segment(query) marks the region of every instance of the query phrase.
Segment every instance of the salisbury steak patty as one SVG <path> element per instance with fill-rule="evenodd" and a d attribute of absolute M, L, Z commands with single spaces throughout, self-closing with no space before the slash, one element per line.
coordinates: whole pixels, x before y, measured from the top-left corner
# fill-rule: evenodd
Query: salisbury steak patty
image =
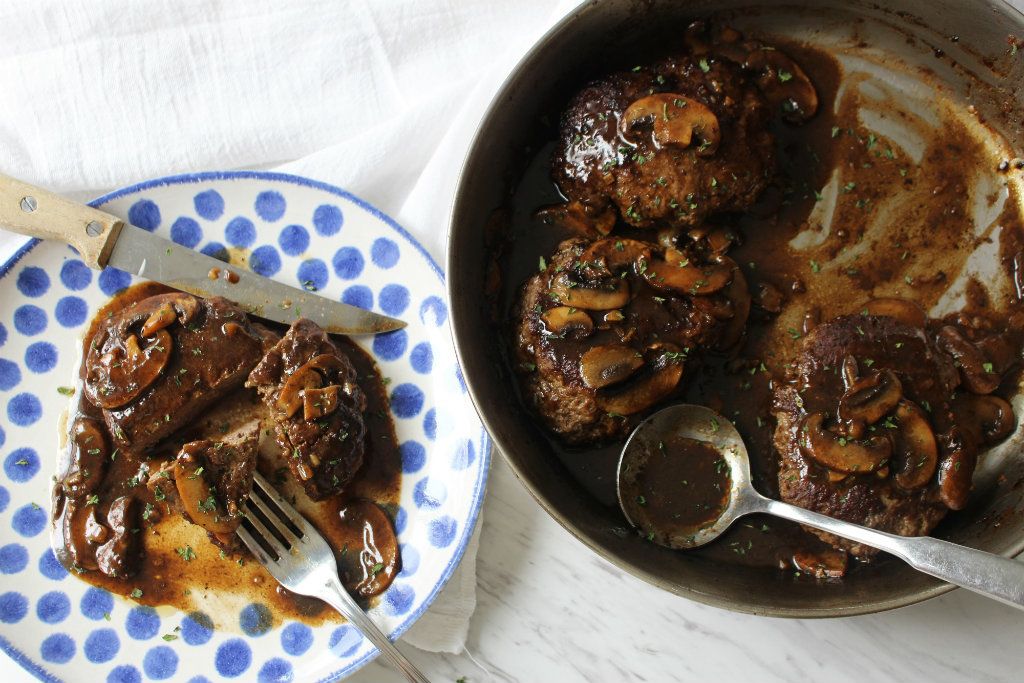
<path fill-rule="evenodd" d="M 706 260 L 693 247 L 685 252 L 635 240 L 610 238 L 591 242 L 577 238 L 562 242 L 548 263 L 522 289 L 514 314 L 517 356 L 523 391 L 549 428 L 570 444 L 594 443 L 624 436 L 643 412 L 677 392 L 685 367 L 704 349 L 730 347 L 741 337 L 751 301 L 741 272 L 727 256 Z"/>
<path fill-rule="evenodd" d="M 553 179 L 567 198 L 582 205 L 588 214 L 596 217 L 616 208 L 626 222 L 638 227 L 699 225 L 707 215 L 724 210 L 741 210 L 752 205 L 775 171 L 774 140 L 767 127 L 770 116 L 765 101 L 734 63 L 712 57 L 697 59 L 681 56 L 629 72 L 615 73 L 590 84 L 573 98 L 563 116 L 557 148 L 553 160 Z"/>
<path fill-rule="evenodd" d="M 774 394 L 775 446 L 780 458 L 779 483 L 782 500 L 841 519 L 906 536 L 925 535 L 951 510 L 965 506 L 977 455 L 986 434 L 1000 439 L 1006 435 L 975 427 L 978 406 L 985 403 L 1008 405 L 996 397 L 967 395 L 958 390 L 962 372 L 927 329 L 888 316 L 854 315 L 839 317 L 814 329 L 803 341 L 787 382 L 779 386 Z M 875 554 L 876 550 L 815 530 L 823 539 L 862 558 Z"/>
<path fill-rule="evenodd" d="M 357 373 L 351 362 L 320 327 L 309 319 L 300 319 L 291 326 L 285 336 L 271 348 L 249 376 L 245 386 L 256 388 L 275 419 L 276 439 L 286 456 L 290 470 L 312 500 L 322 500 L 341 491 L 355 475 L 363 462 L 366 429 L 363 417 L 366 401 L 365 395 L 357 383 Z"/>
<path fill-rule="evenodd" d="M 195 416 L 241 384 L 261 357 L 261 340 L 241 309 L 222 297 L 202 299 L 183 293 L 169 293 L 143 299 L 108 319 L 94 337 L 85 359 L 84 393 L 89 402 L 101 409 L 116 446 L 122 450 L 138 454 L 190 422 Z"/>

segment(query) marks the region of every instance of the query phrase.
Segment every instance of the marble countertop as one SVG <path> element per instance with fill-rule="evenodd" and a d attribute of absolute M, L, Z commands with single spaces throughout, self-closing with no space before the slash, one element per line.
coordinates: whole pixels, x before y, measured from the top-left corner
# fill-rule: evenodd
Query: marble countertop
<path fill-rule="evenodd" d="M 464 676 L 467 683 L 556 681 L 563 683 L 618 681 L 775 681 L 884 682 L 1021 681 L 1024 674 L 1024 616 L 1016 610 L 960 589 L 921 604 L 876 615 L 824 620 L 784 620 L 750 616 L 701 605 L 651 587 L 593 554 L 541 509 L 496 453 L 485 506 L 478 564 L 478 607 L 471 624 L 466 654 L 448 656 L 407 650 L 411 658 L 434 682 L 455 681 Z M 349 679 L 356 683 L 398 683 L 402 678 L 375 662 Z"/>

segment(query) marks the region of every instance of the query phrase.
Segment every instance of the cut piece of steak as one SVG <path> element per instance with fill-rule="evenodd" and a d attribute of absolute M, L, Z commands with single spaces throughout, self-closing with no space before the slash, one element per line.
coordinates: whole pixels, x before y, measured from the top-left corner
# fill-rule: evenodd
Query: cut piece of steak
<path fill-rule="evenodd" d="M 249 376 L 245 386 L 256 388 L 275 419 L 275 433 L 292 473 L 312 500 L 322 500 L 341 491 L 353 477 L 363 463 L 366 430 L 363 415 L 367 399 L 357 383 L 357 373 L 351 362 L 320 327 L 308 319 L 300 319 L 293 324 L 285 335 L 271 348 Z"/>
<path fill-rule="evenodd" d="M 168 462 L 150 477 L 148 486 L 158 501 L 164 501 L 169 508 L 181 514 L 189 521 L 206 529 L 212 541 L 223 547 L 232 548 L 238 545 L 234 533 L 243 516 L 242 506 L 252 490 L 253 476 L 257 462 L 260 422 L 254 421 L 219 440 L 199 440 L 184 444 L 175 459 Z"/>
<path fill-rule="evenodd" d="M 142 452 L 188 423 L 202 411 L 227 393 L 239 387 L 261 356 L 261 341 L 243 311 L 228 300 L 218 297 L 203 300 L 185 293 L 168 293 L 141 300 L 108 319 L 94 337 L 85 360 L 84 392 L 89 402 L 100 408 L 115 444 L 121 450 L 136 454 Z"/>

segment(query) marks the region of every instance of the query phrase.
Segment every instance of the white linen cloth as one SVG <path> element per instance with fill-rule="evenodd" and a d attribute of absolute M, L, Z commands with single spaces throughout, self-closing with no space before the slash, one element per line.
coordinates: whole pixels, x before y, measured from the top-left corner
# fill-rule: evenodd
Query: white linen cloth
<path fill-rule="evenodd" d="M 6 0 L 0 4 L 0 172 L 82 200 L 149 178 L 194 171 L 268 168 L 299 174 L 340 186 L 369 201 L 399 221 L 443 264 L 447 219 L 457 174 L 471 137 L 489 99 L 520 54 L 573 4 L 574 0 L 236 0 L 121 1 L 117 0 Z M 403 638 L 424 650 L 461 652 L 476 601 L 474 576 L 479 523 L 461 566 L 427 614 Z M 23 239 L 0 231 L 0 264 Z M 0 674 L 25 675 L 0 654 Z"/>

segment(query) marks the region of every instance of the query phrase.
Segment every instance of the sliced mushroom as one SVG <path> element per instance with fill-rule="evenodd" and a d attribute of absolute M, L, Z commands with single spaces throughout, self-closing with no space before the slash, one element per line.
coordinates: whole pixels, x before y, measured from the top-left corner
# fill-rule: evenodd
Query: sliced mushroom
<path fill-rule="evenodd" d="M 785 299 L 783 293 L 776 287 L 770 283 L 766 282 L 759 282 L 754 293 L 753 301 L 760 309 L 769 314 L 777 314 L 781 312 Z"/>
<path fill-rule="evenodd" d="M 823 429 L 825 416 L 822 412 L 806 416 L 800 429 L 800 449 L 803 454 L 827 468 L 841 472 L 854 473 L 867 473 L 877 470 L 886 464 L 891 454 L 892 444 L 887 438 L 875 436 L 865 441 L 858 441 L 839 436 Z"/>
<path fill-rule="evenodd" d="M 71 499 L 80 499 L 96 490 L 103 479 L 109 465 L 109 449 L 105 432 L 95 420 L 82 417 L 76 420 L 72 429 L 72 438 L 69 446 L 71 450 L 68 468 L 62 479 L 62 483 L 65 494 Z"/>
<path fill-rule="evenodd" d="M 156 331 L 166 328 L 176 321 L 177 315 L 173 307 L 170 302 L 164 302 L 161 306 L 154 311 L 146 320 L 143 324 L 141 331 L 142 336 L 147 337 L 152 336 Z"/>
<path fill-rule="evenodd" d="M 87 505 L 77 504 L 69 501 L 65 508 L 62 523 L 64 546 L 68 553 L 73 564 L 87 570 L 93 570 L 97 569 L 96 552 L 96 546 L 88 540 L 88 531 L 100 523 L 96 515 L 96 505 Z"/>
<path fill-rule="evenodd" d="M 723 329 L 718 346 L 722 351 L 728 351 L 736 347 L 742 339 L 746 329 L 746 324 L 751 308 L 751 298 L 746 280 L 740 269 L 736 267 L 731 284 L 723 293 L 732 304 L 732 317 Z"/>
<path fill-rule="evenodd" d="M 614 276 L 625 267 L 633 265 L 640 257 L 650 258 L 650 245 L 641 241 L 629 239 L 614 239 L 610 238 L 597 241 L 591 244 L 580 256 L 584 274 L 589 278 L 596 279 Z"/>
<path fill-rule="evenodd" d="M 569 279 L 568 273 L 560 273 L 552 279 L 550 287 L 550 294 L 553 300 L 563 305 L 588 310 L 608 310 L 621 308 L 629 302 L 630 292 L 628 283 L 623 278 L 612 278 L 605 284 L 599 287 L 584 287 Z"/>
<path fill-rule="evenodd" d="M 622 390 L 611 394 L 600 391 L 596 398 L 598 406 L 607 413 L 619 415 L 630 415 L 644 411 L 670 395 L 676 388 L 682 377 L 684 365 L 680 358 L 682 354 L 677 348 L 666 344 L 653 350 L 663 352 L 652 367 L 650 372 L 625 386 Z"/>
<path fill-rule="evenodd" d="M 851 354 L 847 354 L 842 361 L 842 374 L 844 381 L 844 385 L 848 391 L 857 381 L 860 375 L 859 370 L 859 365 L 855 357 Z"/>
<path fill-rule="evenodd" d="M 287 377 L 280 390 L 275 404 L 276 408 L 284 418 L 289 418 L 297 412 L 303 405 L 303 394 L 306 390 L 317 389 L 323 385 L 323 379 L 320 373 L 311 363 L 306 363 Z"/>
<path fill-rule="evenodd" d="M 182 293 L 177 293 L 158 296 L 154 302 L 135 314 L 132 318 L 137 317 L 154 306 L 140 329 L 142 336 L 148 337 L 157 331 L 173 324 L 177 320 L 184 326 L 193 320 L 198 312 L 200 305 L 196 297 Z"/>
<path fill-rule="evenodd" d="M 558 337 L 580 339 L 590 336 L 594 330 L 594 324 L 589 314 L 582 310 L 572 307 L 560 306 L 545 311 L 541 317 L 547 332 Z"/>
<path fill-rule="evenodd" d="M 721 262 L 702 265 L 694 264 L 684 253 L 668 248 L 665 252 L 665 260 L 653 258 L 646 261 L 638 258 L 637 271 L 656 289 L 690 295 L 706 296 L 719 291 L 732 281 L 736 266 L 731 260 L 723 258 Z"/>
<path fill-rule="evenodd" d="M 655 147 L 673 145 L 688 148 L 695 137 L 699 140 L 698 155 L 712 156 L 717 150 L 720 139 L 719 122 L 714 113 L 705 105 L 684 95 L 673 93 L 659 93 L 647 96 L 635 101 L 625 110 L 620 121 L 620 131 L 627 140 L 636 141 L 632 135 L 639 126 L 651 126 Z"/>
<path fill-rule="evenodd" d="M 816 113 L 818 106 L 818 97 L 815 89 L 809 78 L 799 65 L 781 51 L 765 46 L 749 51 L 743 67 L 757 73 L 756 80 L 759 87 L 771 104 L 780 108 L 785 119 L 793 123 L 802 123 L 809 119 Z"/>
<path fill-rule="evenodd" d="M 372 597 L 384 592 L 390 585 L 401 569 L 401 557 L 399 543 L 391 520 L 380 506 L 368 500 L 355 500 L 345 503 L 338 513 L 341 524 L 329 525 L 331 545 L 338 551 L 336 555 L 343 582 L 347 588 L 365 598 Z"/>
<path fill-rule="evenodd" d="M 877 298 L 869 301 L 864 308 L 868 314 L 875 316 L 881 316 L 893 318 L 908 326 L 916 328 L 923 328 L 928 320 L 925 310 L 917 303 L 908 299 L 894 298 Z"/>
<path fill-rule="evenodd" d="M 1001 382 L 1001 376 L 995 372 L 991 372 L 992 364 L 987 362 L 981 351 L 972 343 L 960 334 L 954 326 L 945 326 L 938 333 L 937 340 L 939 347 L 953 357 L 959 369 L 961 378 L 965 387 L 974 394 L 988 394 L 994 391 Z"/>
<path fill-rule="evenodd" d="M 620 345 L 600 345 L 587 350 L 582 356 L 580 362 L 580 374 L 585 385 L 591 388 L 596 389 L 614 384 L 623 381 L 629 377 L 644 364 L 643 356 L 635 350 L 629 347 Z"/>
<path fill-rule="evenodd" d="M 571 201 L 566 203 L 553 205 L 540 208 L 534 213 L 534 217 L 546 223 L 561 228 L 579 236 L 591 239 L 608 235 L 614 227 L 616 219 L 615 210 L 607 208 L 600 212 L 596 212 L 578 201 Z"/>
<path fill-rule="evenodd" d="M 302 391 L 303 416 L 306 421 L 312 421 L 330 414 L 336 410 L 338 405 L 340 388 L 337 384 L 321 388 L 307 388 Z"/>
<path fill-rule="evenodd" d="M 845 435 L 855 439 L 862 438 L 865 427 L 873 424 L 897 407 L 902 395 L 902 384 L 892 371 L 884 369 L 855 380 L 840 398 L 837 415 L 841 427 Z"/>
<path fill-rule="evenodd" d="M 939 499 L 951 510 L 960 510 L 966 507 L 971 489 L 974 470 L 977 462 L 977 453 L 968 446 L 956 427 L 950 434 L 944 436 L 942 440 L 943 459 L 939 467 L 938 480 Z"/>
<path fill-rule="evenodd" d="M 98 407 L 109 409 L 119 408 L 134 400 L 160 377 L 170 360 L 173 347 L 172 336 L 165 330 L 159 330 L 143 346 L 136 335 L 130 334 L 122 340 L 113 341 L 112 347 L 92 362 L 87 362 L 87 373 L 84 389 L 87 399 Z"/>
<path fill-rule="evenodd" d="M 107 524 L 112 532 L 112 537 L 96 550 L 96 559 L 99 570 L 107 576 L 122 577 L 130 575 L 137 557 L 138 535 L 135 531 L 138 527 L 139 503 L 135 496 L 123 496 L 116 499 L 111 505 L 107 514 Z"/>
<path fill-rule="evenodd" d="M 182 508 L 190 520 L 209 531 L 215 533 L 229 533 L 234 531 L 240 520 L 231 518 L 217 499 L 212 488 L 206 480 L 202 467 L 190 454 L 182 452 L 174 463 L 174 482 L 182 504 Z"/>
<path fill-rule="evenodd" d="M 989 445 L 1000 442 L 1012 433 L 1016 427 L 1016 418 L 1012 407 L 1009 402 L 995 395 L 974 396 L 974 411 L 981 424 L 983 441 Z"/>
<path fill-rule="evenodd" d="M 938 462 L 938 446 L 932 430 L 924 411 L 914 403 L 906 400 L 901 400 L 896 409 L 895 415 L 898 428 L 895 433 L 893 454 L 895 467 L 899 468 L 895 476 L 896 483 L 903 489 L 912 490 L 925 486 L 934 476 Z"/>

